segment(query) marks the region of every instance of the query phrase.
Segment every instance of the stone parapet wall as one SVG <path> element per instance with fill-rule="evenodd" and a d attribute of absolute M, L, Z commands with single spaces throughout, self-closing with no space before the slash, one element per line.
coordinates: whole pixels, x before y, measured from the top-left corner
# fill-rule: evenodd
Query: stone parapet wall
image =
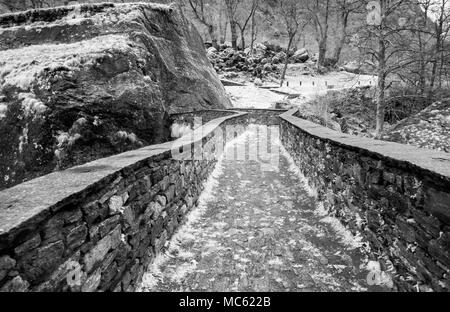
<path fill-rule="evenodd" d="M 390 263 L 395 269 L 394 281 L 400 291 L 414 291 L 431 289 L 437 291 L 450 291 L 450 155 L 400 144 L 360 138 L 339 133 L 294 116 L 295 110 L 281 115 L 281 138 L 284 145 L 308 180 L 311 187 L 317 190 L 318 198 L 329 213 L 339 218 L 342 223 L 354 233 L 361 232 L 369 243 L 372 255 L 377 255 L 383 270 L 388 270 Z"/>
<path fill-rule="evenodd" d="M 233 108 L 233 111 L 247 113 L 238 119 L 235 119 L 234 122 L 238 121 L 243 124 L 254 124 L 272 126 L 277 126 L 280 124 L 280 120 L 279 116 L 287 111 L 286 110 L 278 109 L 262 109 L 244 108 L 240 109 L 236 108 Z"/>
<path fill-rule="evenodd" d="M 193 132 L 173 142 L 149 146 L 41 177 L 0 192 L 0 291 L 131 291 L 136 289 L 145 270 L 183 220 L 187 212 L 196 205 L 203 183 L 214 167 L 217 158 L 211 157 L 192 158 L 198 146 L 205 148 L 209 156 L 216 151 L 212 139 L 218 134 L 223 135 L 221 142 L 235 138 L 250 123 L 279 126 L 283 144 L 317 193 L 326 210 L 354 233 L 362 233 L 369 244 L 369 255 L 382 263 L 382 269 L 392 273 L 398 290 L 403 291 L 427 290 L 448 291 L 450 286 L 450 155 L 400 144 L 367 139 L 342 134 L 294 116 L 296 111 L 242 109 L 231 111 L 216 110 L 178 114 L 171 119 L 186 122 L 199 115 L 211 120 Z M 229 133 L 228 126 L 242 125 Z M 174 150 L 180 157 L 174 157 Z"/>
<path fill-rule="evenodd" d="M 156 145 L 102 159 L 63 171 L 53 173 L 0 192 L 0 291 L 133 291 L 140 282 L 145 269 L 162 249 L 190 209 L 195 205 L 203 187 L 203 183 L 212 171 L 217 159 L 209 154 L 199 159 L 188 157 L 195 152 L 193 145 L 205 147 L 213 137 L 216 129 L 226 126 L 231 120 L 242 114 L 215 119 L 198 130 L 200 137 L 195 143 L 184 137 L 174 142 Z M 180 151 L 182 146 L 184 150 L 183 157 L 173 157 L 173 150 Z M 192 148 L 190 153 L 185 153 L 188 146 Z"/>
<path fill-rule="evenodd" d="M 235 114 L 237 112 L 230 110 L 198 110 L 198 111 L 170 114 L 170 124 L 189 124 L 192 129 L 195 125 L 196 119 L 201 121 L 201 125 L 205 124 L 217 118 L 228 116 Z"/>
<path fill-rule="evenodd" d="M 204 124 L 214 119 L 238 113 L 239 112 L 246 114 L 237 119 L 233 119 L 235 124 L 236 123 L 244 125 L 247 124 L 276 125 L 280 125 L 280 115 L 286 112 L 286 110 L 272 109 L 250 109 L 232 108 L 234 109 L 222 110 L 201 110 L 189 112 L 170 114 L 170 124 L 188 124 L 192 127 L 194 127 L 195 118 L 201 118 L 202 124 Z"/>

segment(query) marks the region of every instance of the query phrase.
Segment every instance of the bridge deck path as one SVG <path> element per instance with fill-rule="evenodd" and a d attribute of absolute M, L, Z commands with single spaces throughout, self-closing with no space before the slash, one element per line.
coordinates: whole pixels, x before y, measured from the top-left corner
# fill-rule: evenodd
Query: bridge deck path
<path fill-rule="evenodd" d="M 171 239 L 166 253 L 158 256 L 144 276 L 141 291 L 353 291 L 378 290 L 368 286 L 366 280 L 368 272 L 360 267 L 364 258 L 359 248 L 360 242 L 338 224 L 337 220 L 327 217 L 309 194 L 287 153 L 276 141 L 271 140 L 273 151 L 280 147 L 278 170 L 264 170 L 260 162 L 251 160 L 220 160 L 217 165 L 200 199 L 198 207 L 191 211 L 186 222 Z M 244 144 L 248 140 L 257 140 L 258 129 L 254 128 L 236 140 L 235 144 Z M 228 151 L 234 144 L 228 144 Z"/>

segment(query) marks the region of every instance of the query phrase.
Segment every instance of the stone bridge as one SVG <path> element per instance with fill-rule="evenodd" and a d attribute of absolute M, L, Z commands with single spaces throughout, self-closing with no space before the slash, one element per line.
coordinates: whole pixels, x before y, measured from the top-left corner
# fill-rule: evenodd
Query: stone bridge
<path fill-rule="evenodd" d="M 450 287 L 450 155 L 399 144 L 360 138 L 336 132 L 297 117 L 296 111 L 235 109 L 202 111 L 172 115 L 173 127 L 193 129 L 174 141 L 145 147 L 37 178 L 0 192 L 0 291 L 163 291 L 188 290 L 245 291 L 365 291 L 378 290 L 421 291 L 425 290 L 448 291 Z"/>

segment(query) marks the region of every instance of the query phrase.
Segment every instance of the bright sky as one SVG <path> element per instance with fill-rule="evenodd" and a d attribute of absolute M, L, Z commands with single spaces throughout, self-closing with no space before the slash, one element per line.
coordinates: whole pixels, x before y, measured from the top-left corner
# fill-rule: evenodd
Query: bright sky
<path fill-rule="evenodd" d="M 436 20 L 438 17 L 440 13 L 440 7 L 442 3 L 443 0 L 438 0 L 433 0 L 434 4 L 433 3 L 430 12 L 430 17 L 432 20 Z M 447 10 L 450 10 L 450 0 L 445 0 L 443 1 L 446 1 L 446 6 Z"/>

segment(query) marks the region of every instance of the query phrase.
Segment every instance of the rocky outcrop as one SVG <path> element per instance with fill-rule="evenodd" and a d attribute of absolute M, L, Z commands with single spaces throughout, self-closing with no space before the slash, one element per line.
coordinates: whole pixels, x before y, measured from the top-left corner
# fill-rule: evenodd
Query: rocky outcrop
<path fill-rule="evenodd" d="M 400 143 L 413 145 L 418 147 L 438 150 L 450 153 L 450 99 L 442 102 L 437 102 L 415 115 L 401 121 L 386 131 L 383 135 L 383 139 Z"/>
<path fill-rule="evenodd" d="M 341 68 L 341 69 L 350 73 L 359 74 L 373 74 L 375 66 L 370 64 L 366 61 L 363 63 L 356 61 L 351 61 L 347 63 Z"/>
<path fill-rule="evenodd" d="M 309 60 L 310 56 L 309 57 L 309 52 L 304 48 L 297 50 L 292 57 L 293 61 L 297 63 L 303 63 Z"/>
<path fill-rule="evenodd" d="M 207 50 L 207 55 L 215 70 L 220 74 L 225 72 L 230 73 L 234 73 L 238 72 L 247 73 L 254 77 L 262 78 L 272 74 L 278 77 L 279 73 L 277 63 L 272 61 L 275 54 L 271 51 L 262 48 L 263 44 L 258 44 L 253 56 L 251 54 L 249 48 L 244 51 L 236 51 L 229 47 L 223 49 L 219 49 L 219 51 L 212 47 Z"/>
<path fill-rule="evenodd" d="M 232 48 L 222 44 L 217 50 L 215 47 L 207 47 L 207 55 L 218 74 L 223 74 L 226 78 L 231 79 L 236 78 L 239 73 L 248 74 L 253 77 L 261 79 L 272 77 L 279 80 L 287 55 L 286 50 L 277 45 L 265 43 L 266 44 L 258 43 L 254 45 L 253 53 L 249 47 L 242 51 L 237 51 Z M 304 49 L 292 50 L 288 53 L 289 59 L 289 63 L 307 63 L 312 64 L 316 61 L 311 58 L 308 50 Z"/>
<path fill-rule="evenodd" d="M 356 87 L 352 89 L 335 91 L 331 90 L 322 95 L 319 95 L 314 99 L 298 105 L 299 109 L 297 117 L 302 118 L 340 132 L 353 135 L 372 138 L 374 135 L 373 131 L 375 128 L 375 106 L 372 99 L 374 91 L 371 87 Z M 327 109 L 318 109 L 320 107 Z"/>
<path fill-rule="evenodd" d="M 231 106 L 224 90 L 206 55 L 202 40 L 194 27 L 174 7 L 152 4 L 107 4 L 62 7 L 53 9 L 35 10 L 0 16 L 0 135 L 0 189 L 60 168 L 64 168 L 123 151 L 167 140 L 171 134 L 166 123 L 169 113 L 209 108 L 222 108 Z"/>

